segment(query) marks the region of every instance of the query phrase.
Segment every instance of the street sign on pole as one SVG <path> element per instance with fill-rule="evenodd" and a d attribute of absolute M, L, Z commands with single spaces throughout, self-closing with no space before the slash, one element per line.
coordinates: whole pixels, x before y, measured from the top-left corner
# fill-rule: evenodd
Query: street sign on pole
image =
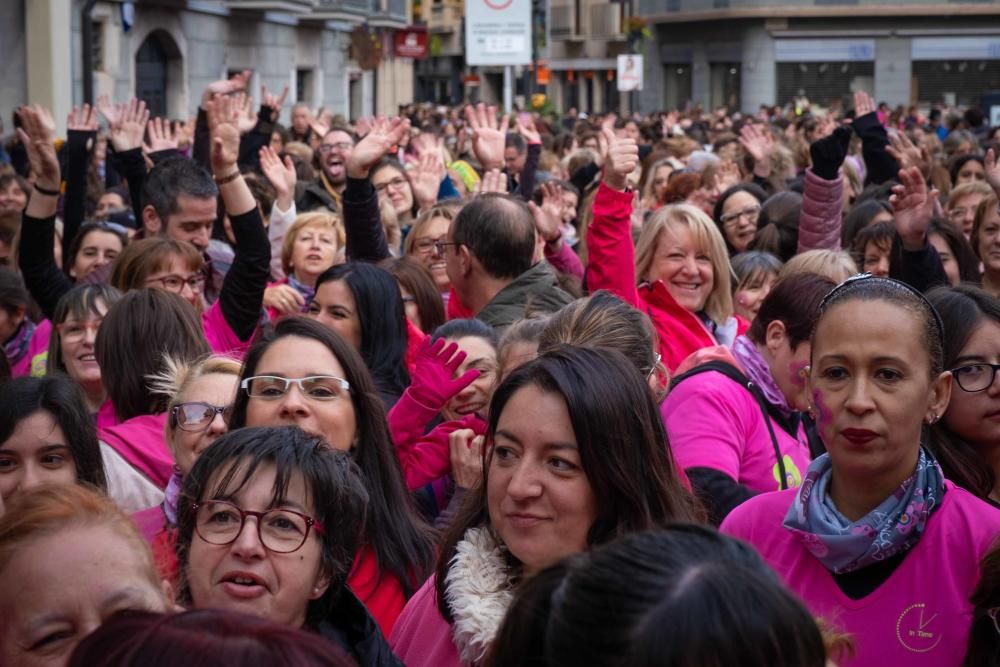
<path fill-rule="evenodd" d="M 532 62 L 531 20 L 532 0 L 466 0 L 466 52 L 465 57 L 467 65 L 480 66 L 498 65 L 502 66 L 527 65 Z"/>

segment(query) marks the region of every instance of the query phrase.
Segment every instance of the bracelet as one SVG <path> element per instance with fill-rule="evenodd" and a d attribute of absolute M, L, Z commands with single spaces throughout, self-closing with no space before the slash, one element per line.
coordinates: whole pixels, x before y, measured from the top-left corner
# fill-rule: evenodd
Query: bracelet
<path fill-rule="evenodd" d="M 36 183 L 32 187 L 36 190 L 41 194 L 54 197 L 58 197 L 60 194 L 59 190 L 51 190 L 41 187 Z"/>
<path fill-rule="evenodd" d="M 215 181 L 217 185 L 223 185 L 231 182 L 242 176 L 241 172 L 238 169 L 226 176 L 222 177 L 215 177 Z"/>

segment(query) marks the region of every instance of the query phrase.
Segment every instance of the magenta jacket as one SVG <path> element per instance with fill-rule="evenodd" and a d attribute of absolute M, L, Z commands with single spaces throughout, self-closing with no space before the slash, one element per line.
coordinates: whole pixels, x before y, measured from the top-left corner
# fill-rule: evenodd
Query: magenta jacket
<path fill-rule="evenodd" d="M 142 473 L 161 490 L 165 489 L 173 471 L 174 459 L 164 439 L 164 428 L 167 416 L 165 412 L 157 415 L 144 415 L 135 417 L 115 426 L 99 429 L 98 438 L 112 448 L 131 465 Z"/>

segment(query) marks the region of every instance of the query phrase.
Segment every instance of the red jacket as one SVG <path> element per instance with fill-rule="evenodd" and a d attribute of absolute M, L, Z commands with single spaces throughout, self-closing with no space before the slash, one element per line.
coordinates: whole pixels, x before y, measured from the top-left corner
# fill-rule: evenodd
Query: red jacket
<path fill-rule="evenodd" d="M 587 280 L 590 291 L 605 289 L 647 314 L 651 319 L 659 337 L 661 361 L 671 372 L 692 353 L 702 348 L 717 345 L 716 341 L 697 315 L 676 302 L 662 282 L 658 281 L 651 285 L 636 286 L 635 251 L 631 235 L 631 217 L 633 193 L 614 191 L 601 183 L 593 203 L 593 220 L 587 232 L 588 255 Z M 750 325 L 740 318 L 736 335 L 742 334 Z"/>

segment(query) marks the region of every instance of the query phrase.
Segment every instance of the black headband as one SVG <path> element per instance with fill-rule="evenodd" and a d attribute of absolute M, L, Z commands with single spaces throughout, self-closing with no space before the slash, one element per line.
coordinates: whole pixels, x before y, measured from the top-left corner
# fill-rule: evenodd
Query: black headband
<path fill-rule="evenodd" d="M 904 289 L 918 298 L 926 307 L 933 316 L 938 335 L 943 345 L 944 337 L 944 325 L 939 313 L 923 293 L 907 283 L 889 278 L 881 278 L 869 273 L 861 273 L 850 277 L 839 284 L 822 298 L 819 308 L 821 314 L 825 310 L 830 300 L 841 291 L 861 281 L 882 281 Z"/>

